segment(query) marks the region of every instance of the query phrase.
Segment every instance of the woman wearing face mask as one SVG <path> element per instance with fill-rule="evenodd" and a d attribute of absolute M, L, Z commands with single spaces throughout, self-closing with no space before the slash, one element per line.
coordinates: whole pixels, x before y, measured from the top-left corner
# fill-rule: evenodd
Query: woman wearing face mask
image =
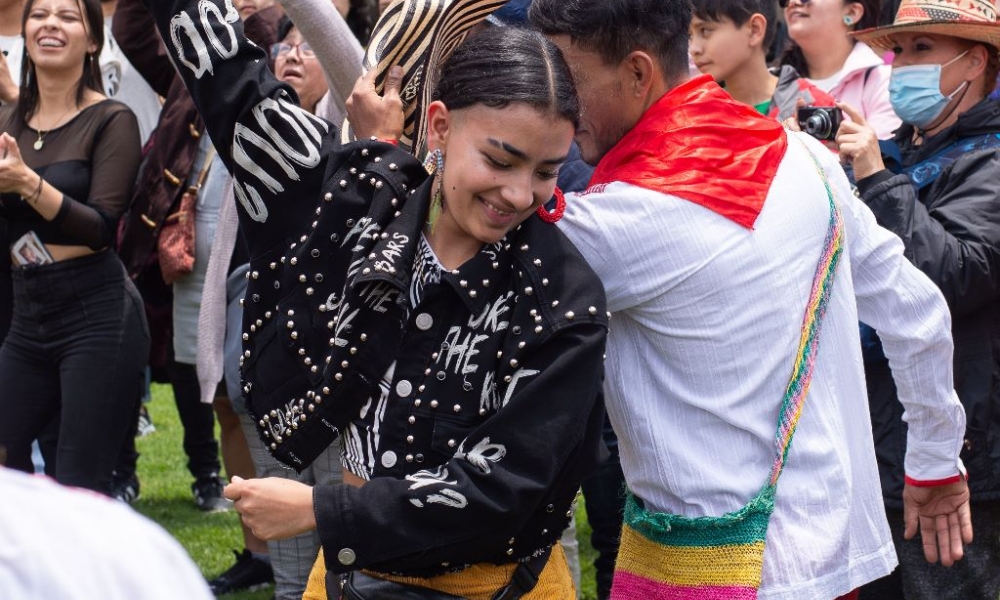
<path fill-rule="evenodd" d="M 866 356 L 866 373 L 885 502 L 901 565 L 897 582 L 880 581 L 869 598 L 996 599 L 1000 591 L 1000 468 L 1000 430 L 995 419 L 1000 402 L 1000 184 L 1000 104 L 987 98 L 996 80 L 1000 39 L 995 0 L 963 2 L 961 8 L 944 0 L 903 0 L 894 24 L 856 34 L 875 48 L 895 51 L 890 86 L 891 102 L 904 123 L 892 141 L 879 143 L 874 132 L 853 105 L 840 106 L 855 122 L 844 122 L 836 135 L 842 157 L 853 164 L 861 199 L 872 209 L 880 224 L 900 236 L 912 261 L 939 285 L 951 307 L 953 320 L 955 388 L 969 418 L 962 458 L 970 474 L 973 525 L 977 543 L 968 547 L 965 558 L 950 569 L 936 568 L 915 557 L 921 553 L 919 540 L 903 541 L 897 530 L 903 522 L 901 504 L 905 426 L 885 359 Z"/>
<path fill-rule="evenodd" d="M 900 123 L 888 100 L 888 81 L 890 68 L 884 64 L 880 54 L 850 36 L 850 32 L 874 26 L 878 23 L 880 12 L 880 0 L 778 0 L 784 11 L 790 43 L 781 59 L 781 65 L 791 65 L 800 76 L 807 78 L 812 84 L 836 98 L 857 107 L 880 139 L 888 139 Z"/>

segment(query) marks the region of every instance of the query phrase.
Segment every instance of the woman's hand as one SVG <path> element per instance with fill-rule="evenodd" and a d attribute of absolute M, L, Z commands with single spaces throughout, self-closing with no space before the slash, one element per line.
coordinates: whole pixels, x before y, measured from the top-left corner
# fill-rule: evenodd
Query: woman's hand
<path fill-rule="evenodd" d="M 312 530 L 316 528 L 312 487 L 294 480 L 273 477 L 269 478 L 244 480 L 239 477 L 233 477 L 232 482 L 224 488 L 224 496 L 234 502 L 234 508 L 241 516 L 243 521 L 258 538 L 266 540 L 285 539 Z"/>
<path fill-rule="evenodd" d="M 390 70 L 385 83 L 384 94 L 380 96 L 375 89 L 376 70 L 372 69 L 357 81 L 351 95 L 346 102 L 348 118 L 358 140 L 374 137 L 380 140 L 398 140 L 403 132 L 404 119 L 402 102 L 399 94 L 403 72 L 402 67 L 394 66 Z"/>
<path fill-rule="evenodd" d="M 29 167 L 24 163 L 15 139 L 7 133 L 1 133 L 0 138 L 0 193 L 16 193 L 26 198 L 33 194 L 38 184 L 38 178 Z"/>
<path fill-rule="evenodd" d="M 885 169 L 880 150 L 876 133 L 867 123 L 860 111 L 846 103 L 838 101 L 836 106 L 850 118 L 842 121 L 836 136 L 836 142 L 839 147 L 841 159 L 852 164 L 856 181 L 863 179 Z"/>

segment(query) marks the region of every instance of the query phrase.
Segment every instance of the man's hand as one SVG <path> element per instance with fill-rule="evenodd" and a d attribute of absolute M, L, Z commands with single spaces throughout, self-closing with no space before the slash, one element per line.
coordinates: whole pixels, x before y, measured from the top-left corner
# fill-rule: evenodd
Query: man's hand
<path fill-rule="evenodd" d="M 906 484 L 903 491 L 905 539 L 912 539 L 919 529 L 926 559 L 932 564 L 939 560 L 943 566 L 950 566 L 963 557 L 963 544 L 970 544 L 973 539 L 968 484 L 963 480 L 955 483 L 932 487 L 920 487 Z"/>
<path fill-rule="evenodd" d="M 383 96 L 375 91 L 375 80 L 376 70 L 372 69 L 357 81 L 351 95 L 346 102 L 349 121 L 358 140 L 374 137 L 380 140 L 397 140 L 402 135 L 404 122 L 402 101 L 399 94 L 403 72 L 402 67 L 394 66 L 390 70 L 386 79 Z"/>
<path fill-rule="evenodd" d="M 315 529 L 316 525 L 313 503 L 313 492 L 312 487 L 294 480 L 279 478 L 270 478 L 243 480 L 239 477 L 232 477 L 232 483 L 225 487 L 224 496 L 233 501 L 235 510 L 240 513 L 243 521 L 258 538 L 265 540 L 285 539 Z"/>

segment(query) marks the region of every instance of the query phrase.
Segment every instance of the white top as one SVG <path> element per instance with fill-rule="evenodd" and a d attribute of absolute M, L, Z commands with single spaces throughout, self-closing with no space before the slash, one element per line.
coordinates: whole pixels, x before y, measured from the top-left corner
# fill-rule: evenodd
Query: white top
<path fill-rule="evenodd" d="M 92 492 L 63 487 L 44 477 L 28 475 L 0 467 L 0 598 L 7 600 L 36 600 L 45 599 L 74 600 L 213 600 L 203 577 L 179 543 L 161 528 L 124 504 Z"/>
<path fill-rule="evenodd" d="M 873 49 L 861 42 L 856 42 L 840 70 L 829 78 L 808 80 L 837 99 L 853 106 L 863 115 L 867 122 L 875 131 L 878 139 L 890 139 L 894 131 L 901 125 L 901 121 L 894 111 L 890 102 L 888 87 L 892 69 Z"/>
<path fill-rule="evenodd" d="M 0 35 L 0 49 L 4 54 L 11 77 L 15 85 L 19 85 L 20 81 L 21 64 L 23 59 L 24 43 L 23 37 L 19 35 L 12 36 Z"/>
<path fill-rule="evenodd" d="M 794 134 L 753 231 L 689 201 L 617 182 L 583 195 L 567 195 L 567 211 L 559 224 L 604 282 L 612 314 L 606 359 L 608 412 L 619 437 L 622 465 L 628 486 L 653 510 L 713 517 L 741 508 L 763 486 L 773 458 L 778 409 L 790 376 L 806 303 L 828 227 L 829 205 L 814 164 L 795 137 L 805 141 L 823 164 L 843 213 L 848 249 L 843 255 L 821 333 L 816 371 L 778 488 L 776 508 L 770 524 L 760 599 L 835 598 L 891 571 L 896 559 L 885 516 L 874 453 L 858 333 L 859 318 L 877 329 L 895 372 L 909 427 L 908 475 L 925 481 L 956 475 L 965 414 L 953 391 L 949 311 L 937 288 L 903 258 L 901 240 L 877 225 L 871 212 L 856 198 L 834 156 L 805 134 Z"/>

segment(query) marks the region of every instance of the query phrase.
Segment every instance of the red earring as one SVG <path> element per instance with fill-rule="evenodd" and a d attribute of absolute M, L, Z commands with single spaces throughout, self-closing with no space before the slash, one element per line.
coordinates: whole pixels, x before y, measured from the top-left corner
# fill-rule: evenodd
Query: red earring
<path fill-rule="evenodd" d="M 562 218 L 566 207 L 566 202 L 563 192 L 557 187 L 555 187 L 553 196 L 556 202 L 554 210 L 550 212 L 546 209 L 544 205 L 539 207 L 536 212 L 541 219 L 548 223 L 555 223 Z"/>

